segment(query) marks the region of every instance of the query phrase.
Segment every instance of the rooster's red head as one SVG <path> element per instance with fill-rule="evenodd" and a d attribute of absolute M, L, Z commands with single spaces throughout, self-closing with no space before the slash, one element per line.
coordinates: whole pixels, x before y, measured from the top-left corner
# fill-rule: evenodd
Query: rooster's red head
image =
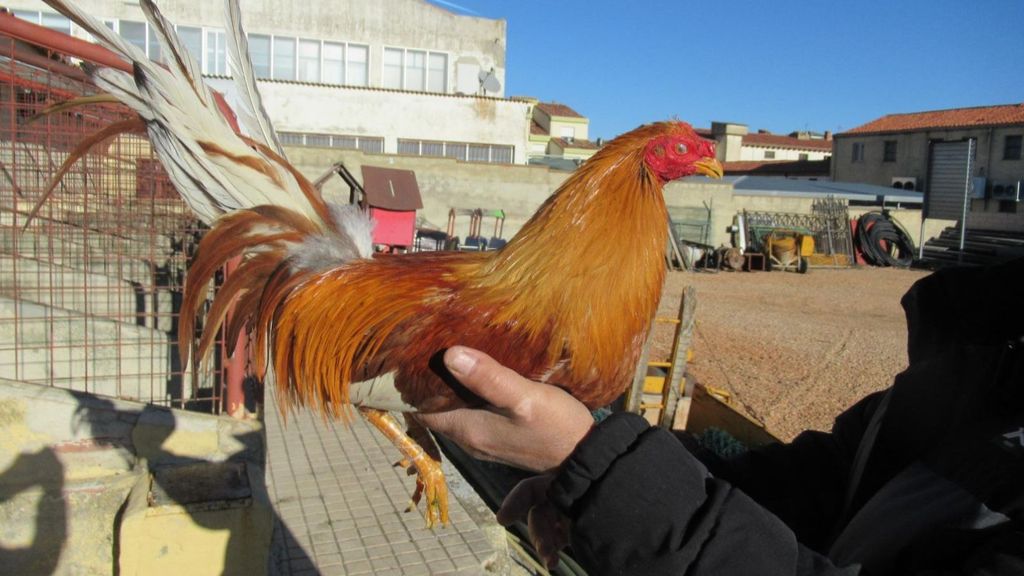
<path fill-rule="evenodd" d="M 689 124 L 682 122 L 666 123 L 666 133 L 653 138 L 647 144 L 644 154 L 644 160 L 646 164 L 663 183 L 689 175 L 700 174 L 715 178 L 721 178 L 723 171 L 722 166 L 715 156 L 715 144 L 700 137 Z"/>

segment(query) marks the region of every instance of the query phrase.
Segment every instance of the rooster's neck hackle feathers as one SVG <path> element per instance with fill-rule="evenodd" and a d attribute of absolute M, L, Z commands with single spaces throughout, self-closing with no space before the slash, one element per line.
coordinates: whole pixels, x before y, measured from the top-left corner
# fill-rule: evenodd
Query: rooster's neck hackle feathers
<path fill-rule="evenodd" d="M 496 325 L 505 324 L 536 334 L 551 333 L 547 355 L 552 364 L 562 361 L 567 350 L 572 350 L 568 369 L 574 379 L 587 380 L 592 373 L 617 374 L 625 356 L 633 357 L 639 350 L 657 306 L 665 274 L 663 256 L 667 240 L 667 214 L 660 180 L 649 170 L 644 161 L 645 146 L 653 137 L 685 131 L 689 126 L 672 123 L 660 123 L 641 127 L 612 141 L 580 167 L 539 210 L 508 245 L 480 269 L 481 297 L 501 309 L 492 320 Z"/>

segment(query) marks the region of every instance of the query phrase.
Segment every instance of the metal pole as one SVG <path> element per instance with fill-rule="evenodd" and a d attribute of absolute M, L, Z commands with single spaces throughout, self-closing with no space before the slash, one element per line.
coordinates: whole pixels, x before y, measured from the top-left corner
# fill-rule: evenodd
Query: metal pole
<path fill-rule="evenodd" d="M 967 217 L 970 195 L 971 181 L 970 177 L 971 173 L 971 164 L 974 139 L 968 139 L 968 146 L 965 179 L 965 186 L 962 210 L 961 227 L 961 232 L 959 245 L 958 262 L 962 261 L 965 244 L 966 227 L 967 223 L 966 219 Z"/>

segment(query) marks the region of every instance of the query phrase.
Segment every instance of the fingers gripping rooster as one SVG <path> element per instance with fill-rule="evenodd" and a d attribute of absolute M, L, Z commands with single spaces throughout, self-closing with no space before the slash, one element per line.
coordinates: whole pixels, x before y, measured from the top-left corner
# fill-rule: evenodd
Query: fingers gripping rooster
<path fill-rule="evenodd" d="M 197 352 L 199 361 L 210 351 L 216 332 L 223 327 L 229 343 L 248 333 L 255 377 L 274 382 L 282 407 L 307 406 L 345 420 L 353 406 L 394 443 L 418 478 L 412 502 L 424 499 L 427 524 L 447 523 L 447 492 L 437 450 L 429 435 L 410 418 L 407 434 L 390 413 L 438 412 L 478 403 L 447 384 L 433 367 L 443 350 L 458 343 L 480 349 L 528 378 L 560 386 L 591 408 L 605 405 L 621 394 L 630 379 L 657 307 L 665 273 L 663 254 L 667 239 L 667 213 L 661 189 L 667 181 L 693 174 L 721 177 L 713 146 L 680 121 L 648 124 L 611 141 L 569 177 L 503 249 L 491 252 L 442 252 L 372 256 L 371 220 L 355 205 L 331 205 L 287 160 L 262 106 L 247 50 L 237 0 L 226 2 L 232 72 L 243 104 L 238 113 L 245 135 L 237 134 L 220 113 L 196 63 L 151 0 L 140 1 L 168 64 L 157 64 L 85 12 L 62 0 L 45 1 L 132 64 L 133 74 L 107 68 L 88 69 L 95 83 L 137 112 L 176 189 L 209 228 L 188 273 L 179 332 L 182 353 L 187 355 L 208 282 L 227 261 L 240 256 L 242 262 L 219 289 L 207 315 Z M 236 310 L 225 326 L 228 309 Z"/>

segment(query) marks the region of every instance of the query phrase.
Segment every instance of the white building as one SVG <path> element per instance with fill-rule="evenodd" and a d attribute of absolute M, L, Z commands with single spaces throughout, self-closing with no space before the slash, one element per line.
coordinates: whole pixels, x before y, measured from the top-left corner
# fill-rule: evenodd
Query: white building
<path fill-rule="evenodd" d="M 242 0 L 242 15 L 265 107 L 285 144 L 360 149 L 368 152 L 451 157 L 474 162 L 521 163 L 527 162 L 532 108 L 530 101 L 504 98 L 506 21 L 458 15 L 421 0 L 313 0 L 304 3 L 267 0 Z M 222 1 L 163 0 L 158 3 L 164 15 L 177 26 L 178 35 L 200 61 L 211 85 L 232 99 L 234 91 L 227 62 Z M 137 3 L 114 0 L 75 0 L 153 58 L 160 59 L 159 46 Z M 81 37 L 89 36 L 38 0 L 11 0 L 5 4 L 19 17 Z"/>

